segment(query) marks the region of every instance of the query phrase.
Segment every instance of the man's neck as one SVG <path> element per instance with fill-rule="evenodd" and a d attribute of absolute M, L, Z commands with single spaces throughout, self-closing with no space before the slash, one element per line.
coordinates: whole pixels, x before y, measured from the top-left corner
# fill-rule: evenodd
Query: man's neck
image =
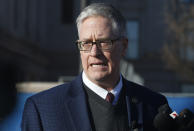
<path fill-rule="evenodd" d="M 116 103 L 119 97 L 119 95 L 123 85 L 122 78 L 121 74 L 120 77 L 120 78 L 116 85 L 115 84 L 114 88 L 108 88 L 108 90 L 103 88 L 100 86 L 94 83 L 90 80 L 88 78 L 84 72 L 83 71 L 82 76 L 83 82 L 87 87 L 100 96 L 104 99 L 105 99 L 107 94 L 109 93 L 107 92 L 110 92 L 115 95 L 115 101 L 114 99 L 113 103 Z"/>
<path fill-rule="evenodd" d="M 118 72 L 118 75 L 115 75 L 115 77 L 111 77 L 110 79 L 110 76 L 108 76 L 105 78 L 98 80 L 94 80 L 90 79 L 84 71 L 83 72 L 85 76 L 86 76 L 88 80 L 100 87 L 108 91 L 113 90 L 118 83 L 119 83 L 121 75 L 120 76 Z"/>

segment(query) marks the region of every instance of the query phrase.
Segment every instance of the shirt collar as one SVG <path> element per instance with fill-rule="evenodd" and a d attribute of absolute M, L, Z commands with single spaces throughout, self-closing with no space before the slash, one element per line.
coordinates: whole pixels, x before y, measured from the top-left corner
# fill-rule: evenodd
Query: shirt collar
<path fill-rule="evenodd" d="M 83 83 L 90 89 L 102 98 L 105 99 L 108 93 L 108 91 L 92 82 L 92 81 L 89 80 L 84 71 L 83 71 L 82 75 Z M 117 102 L 119 98 L 119 95 L 123 85 L 122 78 L 121 74 L 120 77 L 120 79 L 118 84 L 116 85 L 114 89 L 110 91 L 113 95 L 114 93 L 115 98 L 112 104 L 115 105 Z"/>

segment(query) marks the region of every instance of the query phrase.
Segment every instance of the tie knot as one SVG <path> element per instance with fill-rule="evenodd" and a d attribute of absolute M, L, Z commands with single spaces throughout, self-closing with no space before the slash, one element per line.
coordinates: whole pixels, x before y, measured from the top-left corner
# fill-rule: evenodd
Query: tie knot
<path fill-rule="evenodd" d="M 110 92 L 109 92 L 106 97 L 106 101 L 110 103 L 112 103 L 114 99 L 114 95 Z"/>

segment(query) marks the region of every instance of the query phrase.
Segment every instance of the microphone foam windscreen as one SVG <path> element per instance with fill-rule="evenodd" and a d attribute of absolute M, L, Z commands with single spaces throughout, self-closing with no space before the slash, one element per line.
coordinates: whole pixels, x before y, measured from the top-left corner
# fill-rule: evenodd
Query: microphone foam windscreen
<path fill-rule="evenodd" d="M 173 130 L 177 127 L 176 126 L 174 119 L 172 117 L 171 118 L 169 114 L 171 113 L 171 110 L 169 106 L 165 104 L 166 105 L 161 106 L 158 111 L 160 112 L 155 116 L 154 120 L 154 124 L 155 128 L 159 131 L 175 131 Z"/>
<path fill-rule="evenodd" d="M 179 131 L 187 131 L 194 130 L 194 116 L 192 112 L 188 109 L 186 109 L 182 110 L 179 114 L 179 116 L 175 119 L 179 128 Z"/>

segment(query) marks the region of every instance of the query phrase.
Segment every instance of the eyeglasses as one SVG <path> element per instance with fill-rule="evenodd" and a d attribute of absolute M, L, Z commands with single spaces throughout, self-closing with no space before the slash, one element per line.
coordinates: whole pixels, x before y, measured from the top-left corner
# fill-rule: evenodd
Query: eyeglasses
<path fill-rule="evenodd" d="M 98 40 L 94 42 L 90 41 L 81 41 L 77 40 L 76 43 L 78 47 L 79 50 L 82 51 L 91 51 L 93 45 L 94 45 L 95 43 L 98 48 L 99 49 L 103 51 L 107 51 L 111 50 L 114 42 L 118 40 L 120 40 L 120 38 L 115 38 L 117 39 L 107 40 Z"/>

